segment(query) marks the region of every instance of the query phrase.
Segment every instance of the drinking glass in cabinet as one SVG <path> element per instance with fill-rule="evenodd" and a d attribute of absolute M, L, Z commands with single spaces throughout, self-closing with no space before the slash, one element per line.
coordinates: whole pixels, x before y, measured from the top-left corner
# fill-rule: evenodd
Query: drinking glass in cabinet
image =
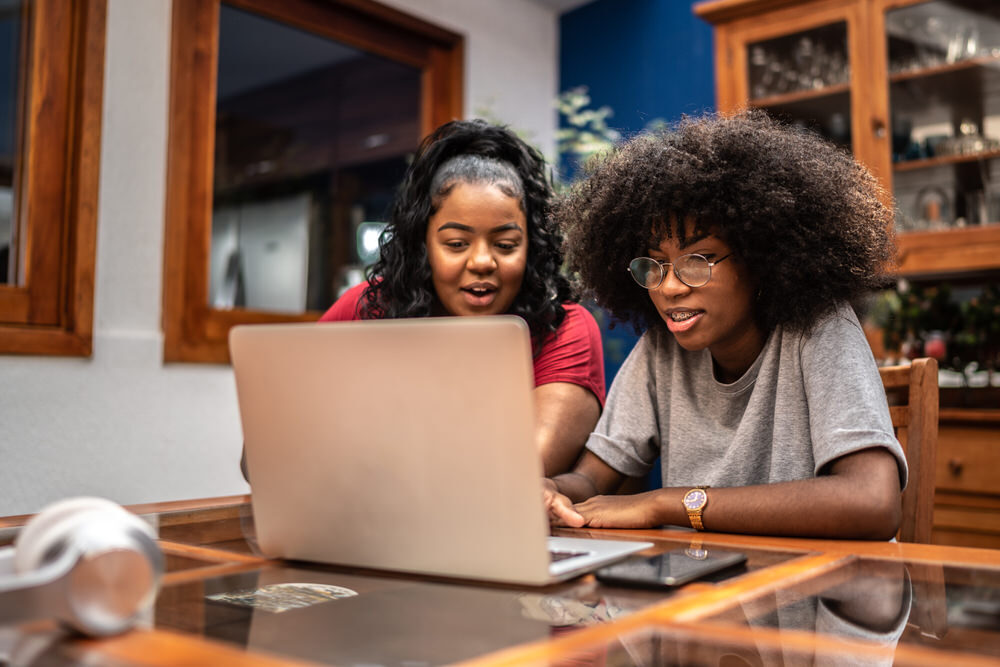
<path fill-rule="evenodd" d="M 846 27 L 842 22 L 807 31 L 751 44 L 748 48 L 748 70 L 751 99 L 758 100 L 774 96 L 803 91 L 816 90 L 848 83 L 850 78 L 850 68 L 847 55 Z"/>
<path fill-rule="evenodd" d="M 889 66 L 890 74 L 940 67 L 978 58 L 1000 58 L 1000 11 L 990 3 L 977 0 L 935 0 L 891 11 L 886 14 L 886 30 L 889 37 Z"/>

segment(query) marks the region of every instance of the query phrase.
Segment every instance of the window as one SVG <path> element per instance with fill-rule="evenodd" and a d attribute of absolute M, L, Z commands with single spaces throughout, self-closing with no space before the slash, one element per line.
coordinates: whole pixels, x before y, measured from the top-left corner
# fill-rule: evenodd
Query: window
<path fill-rule="evenodd" d="M 386 219 L 392 196 L 421 137 L 441 123 L 460 116 L 462 42 L 460 36 L 366 0 L 287 0 L 278 4 L 267 0 L 187 0 L 174 2 L 164 293 L 165 360 L 223 362 L 228 360 L 227 334 L 238 322 L 313 321 L 346 286 L 359 281 L 366 263 L 371 261 L 371 242 Z"/>
<path fill-rule="evenodd" d="M 0 353 L 45 354 L 88 356 L 91 350 L 95 248 L 102 95 L 106 0 L 9 0 L 0 4 L 0 229 Z"/>

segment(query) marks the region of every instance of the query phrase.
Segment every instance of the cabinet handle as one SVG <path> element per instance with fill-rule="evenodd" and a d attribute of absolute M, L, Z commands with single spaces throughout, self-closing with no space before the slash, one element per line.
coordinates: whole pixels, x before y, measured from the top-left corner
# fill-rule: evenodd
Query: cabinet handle
<path fill-rule="evenodd" d="M 874 134 L 876 138 L 881 139 L 885 138 L 887 133 L 886 124 L 883 120 L 879 119 L 872 119 L 872 129 Z"/>
<path fill-rule="evenodd" d="M 949 460 L 947 464 L 948 468 L 952 475 L 956 477 L 960 476 L 963 470 L 964 465 L 962 460 L 953 458 Z"/>

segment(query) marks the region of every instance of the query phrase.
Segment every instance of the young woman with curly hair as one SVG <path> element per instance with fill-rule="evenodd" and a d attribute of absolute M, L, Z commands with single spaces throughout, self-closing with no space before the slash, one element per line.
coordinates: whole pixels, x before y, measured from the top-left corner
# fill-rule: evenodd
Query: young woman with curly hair
<path fill-rule="evenodd" d="M 422 142 L 399 190 L 387 229 L 380 239 L 380 257 L 372 267 L 368 281 L 348 291 L 322 316 L 321 321 L 439 316 L 518 315 L 526 321 L 532 336 L 535 375 L 536 437 L 547 476 L 570 469 L 599 416 L 604 399 L 603 355 L 599 330 L 591 314 L 575 302 L 569 281 L 561 272 L 562 259 L 561 238 L 550 219 L 552 190 L 543 157 L 508 129 L 479 120 L 445 123 Z"/>
<path fill-rule="evenodd" d="M 648 527 L 670 524 L 727 532 L 888 540 L 896 532 L 900 516 L 900 491 L 906 480 L 905 458 L 893 431 L 877 366 L 851 303 L 887 282 L 893 254 L 892 214 L 874 177 L 847 154 L 809 132 L 783 126 L 759 111 L 682 120 L 674 129 L 632 139 L 599 163 L 557 208 L 556 217 L 565 231 L 570 265 L 613 316 L 645 332 L 615 378 L 603 415 L 573 471 L 546 481 L 546 500 L 552 521 L 573 526 Z M 624 477 L 645 475 L 661 459 L 663 488 L 631 496 L 611 495 Z"/>

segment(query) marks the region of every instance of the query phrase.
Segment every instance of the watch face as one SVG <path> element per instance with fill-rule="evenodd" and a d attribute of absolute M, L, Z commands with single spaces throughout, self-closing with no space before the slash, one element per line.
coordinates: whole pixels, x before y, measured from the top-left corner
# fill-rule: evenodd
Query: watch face
<path fill-rule="evenodd" d="M 683 503 L 686 508 L 690 510 L 696 510 L 704 507 L 707 501 L 707 495 L 705 491 L 701 489 L 693 489 L 684 496 Z"/>
<path fill-rule="evenodd" d="M 684 550 L 684 553 L 689 557 L 696 560 L 704 560 L 708 557 L 709 553 L 707 549 L 699 548 L 693 548 L 689 547 Z"/>

